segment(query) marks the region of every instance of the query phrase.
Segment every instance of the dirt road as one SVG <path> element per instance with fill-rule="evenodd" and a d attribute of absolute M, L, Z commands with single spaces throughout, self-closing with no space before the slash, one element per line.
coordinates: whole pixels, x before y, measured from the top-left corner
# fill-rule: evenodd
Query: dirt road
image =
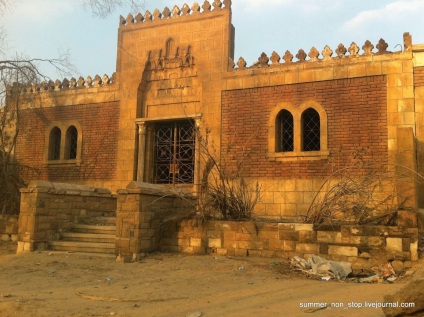
<path fill-rule="evenodd" d="M 392 293 L 404 286 L 407 279 L 391 284 L 364 284 L 330 281 L 311 280 L 288 269 L 288 265 L 279 259 L 251 258 L 234 258 L 207 256 L 188 256 L 173 254 L 153 254 L 140 262 L 123 264 L 117 263 L 114 258 L 82 255 L 71 253 L 60 253 L 36 252 L 17 255 L 11 254 L 13 246 L 9 250 L 2 244 L 0 256 L 0 317 L 20 316 L 48 317 L 55 316 L 171 316 L 312 316 L 316 317 L 323 316 L 383 316 L 382 309 L 348 307 L 369 302 L 382 302 L 385 294 Z M 319 303 L 340 306 L 318 310 Z"/>

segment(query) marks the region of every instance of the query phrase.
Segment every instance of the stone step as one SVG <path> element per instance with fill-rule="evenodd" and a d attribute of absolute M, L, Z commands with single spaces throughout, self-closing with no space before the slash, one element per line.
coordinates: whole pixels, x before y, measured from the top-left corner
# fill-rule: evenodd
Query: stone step
<path fill-rule="evenodd" d="M 97 253 L 114 254 L 115 250 L 115 243 L 102 243 L 86 242 L 64 241 L 49 241 L 48 246 L 49 250 L 58 251 L 78 252 L 89 253 Z"/>
<path fill-rule="evenodd" d="M 116 226 L 93 225 L 81 224 L 75 224 L 72 229 L 72 232 L 84 233 L 103 234 L 112 235 L 116 235 Z"/>
<path fill-rule="evenodd" d="M 97 216 L 95 217 L 81 217 L 78 219 L 78 223 L 82 224 L 91 225 L 110 226 L 115 226 L 116 224 L 116 217 Z"/>
<path fill-rule="evenodd" d="M 115 234 L 106 234 L 90 233 L 70 232 L 66 232 L 61 234 L 61 240 L 68 241 L 92 242 L 105 243 L 115 243 Z"/>

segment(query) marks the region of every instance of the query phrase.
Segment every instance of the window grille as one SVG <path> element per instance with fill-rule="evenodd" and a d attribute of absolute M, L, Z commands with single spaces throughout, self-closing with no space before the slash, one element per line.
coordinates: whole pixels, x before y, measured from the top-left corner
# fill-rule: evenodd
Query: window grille
<path fill-rule="evenodd" d="M 49 159 L 52 160 L 59 160 L 60 158 L 61 138 L 61 130 L 57 127 L 55 127 L 51 130 L 50 135 L 49 154 Z"/>
<path fill-rule="evenodd" d="M 192 121 L 177 121 L 175 122 L 159 123 L 156 125 L 155 138 L 155 182 L 162 184 L 192 184 L 194 181 L 195 135 L 194 124 Z"/>
<path fill-rule="evenodd" d="M 68 158 L 71 159 L 76 159 L 77 155 L 78 134 L 78 132 L 75 126 L 72 126 L 68 128 L 67 133 L 67 138 L 66 138 L 68 143 L 67 147 L 68 153 Z"/>
<path fill-rule="evenodd" d="M 302 117 L 302 151 L 320 151 L 320 119 L 319 115 L 317 111 L 311 108 L 309 108 L 303 112 Z"/>
<path fill-rule="evenodd" d="M 282 110 L 277 118 L 277 151 L 282 152 L 287 152 L 294 151 L 294 127 L 293 116 L 290 112 L 286 110 Z"/>

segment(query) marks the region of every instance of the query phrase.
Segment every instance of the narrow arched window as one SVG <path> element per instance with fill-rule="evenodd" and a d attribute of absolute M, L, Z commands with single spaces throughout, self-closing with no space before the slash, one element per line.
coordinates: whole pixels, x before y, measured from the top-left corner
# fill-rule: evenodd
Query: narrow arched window
<path fill-rule="evenodd" d="M 61 131 L 58 127 L 54 127 L 51 131 L 50 133 L 49 140 L 49 151 L 48 156 L 49 160 L 59 160 L 60 158 L 61 138 Z"/>
<path fill-rule="evenodd" d="M 320 117 L 317 111 L 312 108 L 307 108 L 302 114 L 301 120 L 302 126 L 302 151 L 320 151 L 321 146 L 320 143 Z"/>
<path fill-rule="evenodd" d="M 68 128 L 66 132 L 65 147 L 65 158 L 68 159 L 76 159 L 77 155 L 78 139 L 78 132 L 75 126 L 74 127 L 73 125 Z"/>
<path fill-rule="evenodd" d="M 294 126 L 293 115 L 287 110 L 281 110 L 276 119 L 276 139 L 277 145 L 276 143 L 277 152 L 287 152 L 294 151 Z"/>

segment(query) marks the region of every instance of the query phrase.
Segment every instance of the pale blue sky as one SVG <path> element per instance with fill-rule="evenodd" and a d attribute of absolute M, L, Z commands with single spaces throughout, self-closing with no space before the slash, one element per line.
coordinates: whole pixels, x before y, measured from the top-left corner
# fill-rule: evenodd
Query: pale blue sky
<path fill-rule="evenodd" d="M 289 49 L 294 56 L 301 47 L 308 53 L 313 46 L 321 52 L 327 43 L 334 51 L 341 42 L 347 47 L 354 41 L 361 47 L 368 38 L 375 46 L 381 37 L 389 44 L 389 50 L 398 51 L 403 43 L 403 32 L 411 32 L 414 44 L 424 43 L 424 0 L 268 0 L 264 1 L 254 0 L 233 0 L 233 23 L 236 29 L 236 44 L 235 60 L 243 56 L 250 66 L 264 51 L 269 57 L 274 50 L 282 56 Z M 23 53 L 31 57 L 54 58 L 62 51 L 70 50 L 71 60 L 78 70 L 73 77 L 83 77 L 106 74 L 110 75 L 115 71 L 117 31 L 120 15 L 127 16 L 129 8 L 119 8 L 106 19 L 94 17 L 90 11 L 83 8 L 77 0 L 16 0 L 12 9 L 7 11 L 0 21 L 7 34 L 9 54 Z M 167 5 L 171 10 L 175 4 L 181 8 L 185 2 L 191 6 L 193 2 L 174 0 L 145 1 L 143 12 L 148 9 L 151 13 L 156 8 L 162 10 Z M 60 77 L 51 70 L 44 69 L 54 79 Z"/>

